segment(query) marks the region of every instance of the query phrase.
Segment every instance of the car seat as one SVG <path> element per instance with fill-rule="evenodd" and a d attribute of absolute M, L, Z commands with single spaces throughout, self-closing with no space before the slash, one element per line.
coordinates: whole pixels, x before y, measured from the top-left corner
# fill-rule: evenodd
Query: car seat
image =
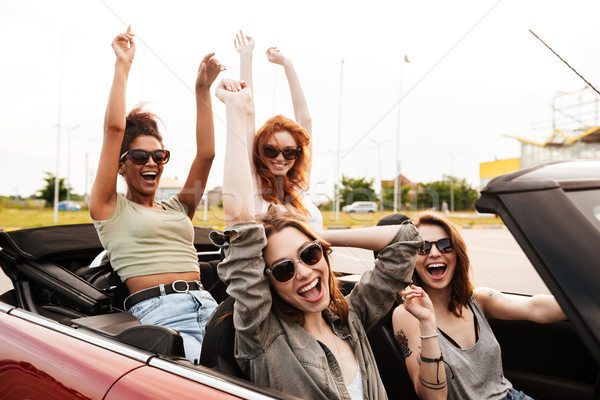
<path fill-rule="evenodd" d="M 394 339 L 392 321 L 393 310 L 399 304 L 395 303 L 388 313 L 369 331 L 367 335 L 377 364 L 378 369 L 389 399 L 399 399 L 418 400 L 413 384 L 406 367 L 404 358 Z"/>
<path fill-rule="evenodd" d="M 221 372 L 227 375 L 249 380 L 247 376 L 242 371 L 236 361 L 234 355 L 234 350 L 235 330 L 233 322 L 233 315 L 234 299 L 228 296 L 216 309 L 207 323 L 200 359 L 200 364 Z"/>

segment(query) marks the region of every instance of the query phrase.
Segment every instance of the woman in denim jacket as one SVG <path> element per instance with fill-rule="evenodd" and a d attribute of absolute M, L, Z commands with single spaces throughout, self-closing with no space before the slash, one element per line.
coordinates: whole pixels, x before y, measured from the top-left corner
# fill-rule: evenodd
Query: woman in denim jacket
<path fill-rule="evenodd" d="M 225 258 L 219 266 L 219 274 L 228 287 L 227 291 L 235 300 L 233 320 L 236 329 L 235 355 L 239 365 L 253 382 L 308 399 L 387 399 L 366 333 L 392 306 L 395 292 L 409 285 L 413 273 L 417 250 L 423 241 L 413 224 L 330 232 L 317 236 L 302 215 L 284 208 L 272 207 L 256 221 L 248 210 L 252 208 L 252 181 L 243 132 L 244 120 L 251 93 L 245 82 L 223 80 L 215 93 L 226 105 L 228 131 L 223 188 L 223 205 L 228 226 L 223 233 L 212 232 L 211 239 L 224 249 Z M 337 286 L 328 257 L 331 245 L 350 245 L 380 251 L 373 270 L 366 272 L 350 294 L 344 299 Z M 423 349 L 429 357 L 439 357 L 439 348 Z M 430 379 L 434 379 L 436 372 L 432 370 Z"/>

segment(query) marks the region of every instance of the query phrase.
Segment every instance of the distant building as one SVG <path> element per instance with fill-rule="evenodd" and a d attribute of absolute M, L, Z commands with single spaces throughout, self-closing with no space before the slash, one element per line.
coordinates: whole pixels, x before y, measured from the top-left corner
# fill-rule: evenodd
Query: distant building
<path fill-rule="evenodd" d="M 600 126 L 594 126 L 580 133 L 574 132 L 570 134 L 556 128 L 549 137 L 544 141 L 535 141 L 507 135 L 516 139 L 521 143 L 521 168 L 527 168 L 542 163 L 553 161 L 560 161 L 578 159 L 600 158 Z"/>
<path fill-rule="evenodd" d="M 566 93 L 561 91 L 552 98 L 552 116 L 551 120 L 534 124 L 533 131 L 544 131 L 542 135 L 532 132 L 528 138 L 511 135 L 503 135 L 517 140 L 521 143 L 521 157 L 517 158 L 480 163 L 480 175 L 481 187 L 485 186 L 489 181 L 496 176 L 521 169 L 525 169 L 542 163 L 580 159 L 600 159 L 600 98 L 595 91 L 587 86 L 583 89 Z M 550 136 L 546 133 L 550 131 Z"/>
<path fill-rule="evenodd" d="M 220 203 L 222 199 L 222 188 L 221 186 L 217 186 L 210 190 L 211 191 L 206 192 L 207 200 L 207 206 L 209 209 L 215 207 L 217 207 Z"/>
<path fill-rule="evenodd" d="M 521 169 L 521 158 L 512 158 L 510 159 L 497 160 L 489 162 L 480 163 L 480 187 L 482 188 L 492 179 L 500 175 L 510 172 L 516 171 Z"/>
<path fill-rule="evenodd" d="M 156 193 L 155 198 L 156 201 L 167 200 L 179 192 L 183 188 L 183 184 L 178 181 L 176 177 L 172 178 L 168 176 L 162 176 L 159 183 L 159 186 Z"/>
<path fill-rule="evenodd" d="M 416 187 L 420 185 L 420 184 L 412 182 L 412 181 L 405 176 L 399 173 L 398 177 L 398 181 L 399 185 L 403 187 L 407 186 Z M 391 180 L 381 180 L 382 186 L 392 186 L 396 183 L 394 179 Z"/>

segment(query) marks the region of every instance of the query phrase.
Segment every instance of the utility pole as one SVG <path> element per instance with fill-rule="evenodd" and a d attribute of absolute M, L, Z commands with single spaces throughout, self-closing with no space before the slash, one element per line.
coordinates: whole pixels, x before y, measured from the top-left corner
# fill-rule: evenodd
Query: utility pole
<path fill-rule="evenodd" d="M 67 201 L 70 201 L 70 197 L 71 185 L 70 177 L 71 155 L 71 132 L 76 129 L 79 128 L 79 124 L 77 124 L 67 129 L 66 130 L 68 134 L 67 136 L 68 140 L 67 161 L 67 176 L 66 180 L 67 194 Z"/>
<path fill-rule="evenodd" d="M 58 224 L 58 213 L 59 191 L 59 185 L 60 177 L 59 179 L 60 151 L 61 111 L 62 103 L 62 92 L 63 70 L 64 46 L 64 32 L 61 35 L 60 67 L 59 80 L 59 88 L 58 111 L 57 134 L 56 166 L 55 179 L 54 204 L 54 224 Z"/>
<path fill-rule="evenodd" d="M 399 93 L 398 111 L 397 118 L 397 124 L 395 156 L 395 167 L 394 190 L 394 215 L 398 212 L 399 207 L 398 206 L 399 200 L 401 203 L 401 180 L 399 183 L 399 177 L 401 173 L 400 162 L 400 132 L 402 91 L 404 64 L 410 62 L 405 54 L 401 64 L 400 72 Z"/>
<path fill-rule="evenodd" d="M 342 118 L 342 103 L 343 81 L 343 75 L 344 61 L 343 56 L 341 60 L 340 81 L 339 103 L 338 122 L 338 132 L 337 155 L 337 164 L 336 169 L 337 177 L 337 181 L 335 185 L 335 195 L 336 217 L 336 222 L 339 222 L 339 208 L 340 202 L 339 193 L 341 180 L 340 161 L 341 152 Z"/>

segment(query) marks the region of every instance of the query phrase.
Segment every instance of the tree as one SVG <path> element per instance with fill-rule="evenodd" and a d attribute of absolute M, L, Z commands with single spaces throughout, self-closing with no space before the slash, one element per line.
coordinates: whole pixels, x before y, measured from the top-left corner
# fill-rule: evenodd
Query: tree
<path fill-rule="evenodd" d="M 339 191 L 340 197 L 340 207 L 350 204 L 356 201 L 379 201 L 372 186 L 373 184 L 373 180 L 366 180 L 365 178 L 355 179 L 347 177 L 343 175 L 342 178 L 342 186 Z"/>
<path fill-rule="evenodd" d="M 439 211 L 441 203 L 445 200 L 449 205 L 452 204 L 451 195 L 451 185 L 453 185 L 454 199 L 454 210 L 474 210 L 474 202 L 478 196 L 478 192 L 467 183 L 465 179 L 459 179 L 455 177 L 444 175 L 442 180 L 423 184 L 423 190 L 419 192 L 417 201 L 419 208 L 427 208 L 434 207 Z"/>
<path fill-rule="evenodd" d="M 395 186 L 393 182 L 391 183 L 385 182 L 382 184 L 383 196 L 383 203 L 385 209 L 394 209 L 394 190 Z M 409 193 L 417 188 L 408 185 L 401 188 L 401 199 L 399 203 L 399 208 L 403 209 L 407 203 L 410 203 L 410 198 Z"/>
<path fill-rule="evenodd" d="M 48 207 L 54 207 L 55 180 L 55 176 L 50 172 L 46 172 L 46 176 L 44 179 L 46 183 L 45 187 L 37 192 L 36 198 L 45 200 Z M 61 178 L 59 181 L 59 201 L 67 198 L 67 189 L 65 185 L 65 179 Z"/>

